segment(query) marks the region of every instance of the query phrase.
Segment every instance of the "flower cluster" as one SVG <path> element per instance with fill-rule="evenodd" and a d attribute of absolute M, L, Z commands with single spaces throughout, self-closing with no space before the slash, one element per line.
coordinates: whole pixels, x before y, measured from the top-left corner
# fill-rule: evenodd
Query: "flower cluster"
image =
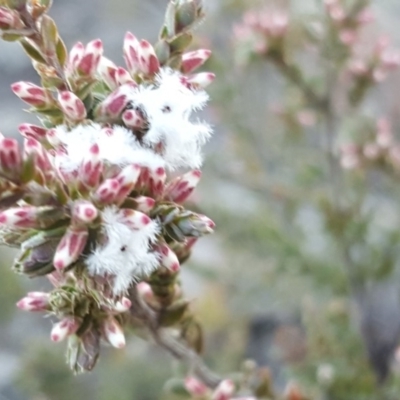
<path fill-rule="evenodd" d="M 155 47 L 145 40 L 139 40 L 128 31 L 122 45 L 126 68 L 118 66 L 104 56 L 101 40 L 75 44 L 69 52 L 59 36 L 54 22 L 46 13 L 50 2 L 10 2 L 0 8 L 0 27 L 5 35 L 12 32 L 14 40 L 20 41 L 41 78 L 41 86 L 22 81 L 12 85 L 13 92 L 39 115 L 44 126 L 23 124 L 18 128 L 24 139 L 22 147 L 16 139 L 0 137 L 0 236 L 3 243 L 21 250 L 14 264 L 14 270 L 32 277 L 46 275 L 54 287 L 49 293 L 31 292 L 18 302 L 18 307 L 27 311 L 42 311 L 58 319 L 51 332 L 51 339 L 57 342 L 68 338 L 68 361 L 75 371 L 92 370 L 98 357 L 101 339 L 120 349 L 126 342 L 122 328 L 131 309 L 130 291 L 139 281 L 146 285 L 163 299 L 163 313 L 182 299 L 182 295 L 176 282 L 181 263 L 187 259 L 197 238 L 213 231 L 214 223 L 205 216 L 185 209 L 181 204 L 188 198 L 200 179 L 201 148 L 211 135 L 211 129 L 205 122 L 192 120 L 192 114 L 206 105 L 208 97 L 203 88 L 213 81 L 214 75 L 207 72 L 193 74 L 211 55 L 209 50 L 185 51 L 190 42 L 189 28 L 202 16 L 201 2 L 183 1 L 170 3 L 159 41 Z M 167 299 L 158 292 L 157 287 L 171 288 Z M 187 172 L 182 175 L 170 174 L 177 170 Z"/>
<path fill-rule="evenodd" d="M 400 170 L 400 145 L 395 140 L 390 122 L 387 118 L 382 118 L 377 121 L 374 137 L 370 140 L 360 143 L 349 142 L 340 146 L 340 160 L 342 168 L 350 170 L 358 169 L 364 166 L 388 166 L 393 168 L 397 171 Z"/>

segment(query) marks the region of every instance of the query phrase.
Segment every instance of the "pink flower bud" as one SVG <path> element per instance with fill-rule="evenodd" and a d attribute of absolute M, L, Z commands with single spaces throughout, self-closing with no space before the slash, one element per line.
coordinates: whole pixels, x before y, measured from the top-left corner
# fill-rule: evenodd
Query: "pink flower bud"
<path fill-rule="evenodd" d="M 51 340 L 55 342 L 61 342 L 69 336 L 75 333 L 78 329 L 80 325 L 80 321 L 73 317 L 66 317 L 57 323 L 53 325 L 51 332 Z"/>
<path fill-rule="evenodd" d="M 118 88 L 113 92 L 103 101 L 98 109 L 97 113 L 101 115 L 107 116 L 113 118 L 119 117 L 129 102 L 128 95 L 127 95 L 130 90 L 129 88 L 133 86 L 129 84 L 125 84 Z"/>
<path fill-rule="evenodd" d="M 146 282 L 141 282 L 137 284 L 137 290 L 139 294 L 146 302 L 150 304 L 154 302 L 155 299 L 153 291 L 150 285 Z"/>
<path fill-rule="evenodd" d="M 76 72 L 78 66 L 83 57 L 85 50 L 84 46 L 81 42 L 77 42 L 72 48 L 69 54 L 67 66 L 67 71 L 69 75 L 71 75 Z"/>
<path fill-rule="evenodd" d="M 18 143 L 17 140 L 8 138 L 0 138 L 0 168 L 5 172 L 10 172 L 18 174 L 22 166 L 22 161 Z"/>
<path fill-rule="evenodd" d="M 21 81 L 15 83 L 11 85 L 12 91 L 22 100 L 31 105 L 35 107 L 46 107 L 52 103 L 51 95 L 44 89 L 40 87 L 28 82 Z"/>
<path fill-rule="evenodd" d="M 149 169 L 149 180 L 148 182 L 150 191 L 152 195 L 156 198 L 157 198 L 162 195 L 162 194 L 164 190 L 166 177 L 166 172 L 164 168 L 163 167 L 159 167 L 155 169 Z"/>
<path fill-rule="evenodd" d="M 206 87 L 213 82 L 215 78 L 215 74 L 207 72 L 200 72 L 202 73 L 195 74 L 188 77 L 184 77 L 182 83 L 184 84 L 190 88 L 201 89 Z"/>
<path fill-rule="evenodd" d="M 201 49 L 199 50 L 190 52 L 183 54 L 182 59 L 182 66 L 181 68 L 183 73 L 189 73 L 193 71 L 202 65 L 207 61 L 211 54 L 211 50 Z"/>
<path fill-rule="evenodd" d="M 212 400 L 230 400 L 232 395 L 233 395 L 235 390 L 235 386 L 233 382 L 230 380 L 226 379 L 221 382 L 216 389 L 212 396 Z"/>
<path fill-rule="evenodd" d="M 151 221 L 150 217 L 143 213 L 142 212 L 130 209 L 120 209 L 120 221 L 131 229 L 134 230 L 138 230 L 142 229 L 148 225 Z"/>
<path fill-rule="evenodd" d="M 344 29 L 340 31 L 339 36 L 341 42 L 347 46 L 351 46 L 352 45 L 356 42 L 357 38 L 357 33 L 355 30 L 349 29 Z"/>
<path fill-rule="evenodd" d="M 102 329 L 104 336 L 112 346 L 117 348 L 121 348 L 125 347 L 126 342 L 125 341 L 125 337 L 122 329 L 118 322 L 112 317 L 108 317 L 103 323 Z"/>
<path fill-rule="evenodd" d="M 27 138 L 32 138 L 40 142 L 41 141 L 45 139 L 47 134 L 47 129 L 42 127 L 30 124 L 25 123 L 20 125 L 19 125 L 18 129 L 22 136 L 26 137 Z"/>
<path fill-rule="evenodd" d="M 61 108 L 63 112 L 67 118 L 73 121 L 79 121 L 83 120 L 86 116 L 86 110 L 84 104 L 74 93 L 67 91 L 61 91 L 58 96 L 58 101 Z"/>
<path fill-rule="evenodd" d="M 190 393 L 191 396 L 198 397 L 205 397 L 208 392 L 209 391 L 206 385 L 205 385 L 200 381 L 194 377 L 187 377 L 185 380 L 185 386 L 186 390 Z"/>
<path fill-rule="evenodd" d="M 120 186 L 115 198 L 118 203 L 122 203 L 125 199 L 133 190 L 140 175 L 141 170 L 141 166 L 136 164 L 132 164 L 125 167 L 115 178 L 118 182 Z"/>
<path fill-rule="evenodd" d="M 356 168 L 360 165 L 359 148 L 355 145 L 351 143 L 344 145 L 340 148 L 341 153 L 341 157 L 340 161 L 342 168 L 349 170 L 355 169 Z"/>
<path fill-rule="evenodd" d="M 80 167 L 79 174 L 80 179 L 83 184 L 91 188 L 97 187 L 99 183 L 103 170 L 103 164 L 101 159 L 99 155 L 100 151 L 98 144 L 93 144 L 89 150 L 88 154 L 83 161 Z"/>
<path fill-rule="evenodd" d="M 35 165 L 41 173 L 42 172 L 46 177 L 49 172 L 50 173 L 52 169 L 52 165 L 50 161 L 47 153 L 41 143 L 36 140 L 32 138 L 24 139 L 24 153 L 27 155 L 33 156 L 35 161 Z"/>
<path fill-rule="evenodd" d="M 360 59 L 355 59 L 350 62 L 349 69 L 352 74 L 356 76 L 365 76 L 368 72 L 368 67 L 364 61 Z"/>
<path fill-rule="evenodd" d="M 197 185 L 201 177 L 201 171 L 197 170 L 186 173 L 182 176 L 175 179 L 168 184 L 165 190 L 164 194 L 164 198 L 173 201 L 177 203 L 181 203 L 185 201 L 190 195 L 194 189 Z"/>
<path fill-rule="evenodd" d="M 66 232 L 62 238 L 56 250 L 53 262 L 55 268 L 59 270 L 64 269 L 69 266 L 76 261 L 77 261 L 85 247 L 88 237 L 88 233 L 87 229 L 75 229 L 70 227 Z"/>
<path fill-rule="evenodd" d="M 49 129 L 46 133 L 46 138 L 47 140 L 52 146 L 57 147 L 62 144 L 61 140 L 60 140 L 56 129 Z"/>
<path fill-rule="evenodd" d="M 117 71 L 117 67 L 112 61 L 107 58 L 103 56 L 99 64 L 98 71 L 101 77 L 106 84 L 111 90 L 115 90 L 118 86 L 116 76 Z"/>
<path fill-rule="evenodd" d="M 20 18 L 18 13 L 17 12 L 4 7 L 0 7 L 0 29 L 6 30 L 9 29 L 18 29 L 23 27 L 23 23 Z"/>
<path fill-rule="evenodd" d="M 48 309 L 49 301 L 49 294 L 44 292 L 29 292 L 26 297 L 23 298 L 17 302 L 17 307 L 25 311 L 45 311 Z"/>
<path fill-rule="evenodd" d="M 120 189 L 120 185 L 117 179 L 107 179 L 100 185 L 96 191 L 93 196 L 93 199 L 97 202 L 102 204 L 103 205 L 111 204 L 115 201 L 116 196 Z"/>
<path fill-rule="evenodd" d="M 370 144 L 366 144 L 363 149 L 363 153 L 366 158 L 370 160 L 376 160 L 380 155 L 381 149 L 378 144 L 374 143 L 368 143 Z"/>
<path fill-rule="evenodd" d="M 121 313 L 127 312 L 131 307 L 132 305 L 131 301 L 127 298 L 126 297 L 122 297 L 120 301 L 116 302 L 113 308 L 116 312 Z"/>
<path fill-rule="evenodd" d="M 130 84 L 132 86 L 137 86 L 136 82 L 133 80 L 131 76 L 127 70 L 119 66 L 116 72 L 116 80 L 118 85 Z"/>
<path fill-rule="evenodd" d="M 371 9 L 369 8 L 364 8 L 357 16 L 357 21 L 361 24 L 367 24 L 373 22 L 375 19 L 375 17 Z"/>
<path fill-rule="evenodd" d="M 168 245 L 164 244 L 161 244 L 156 247 L 156 251 L 159 255 L 159 258 L 161 265 L 173 272 L 178 272 L 180 269 L 180 264 L 178 259 L 175 253 L 170 249 Z"/>
<path fill-rule="evenodd" d="M 389 70 L 397 69 L 400 65 L 400 53 L 394 50 L 385 50 L 381 55 L 381 61 L 383 65 L 383 67 Z"/>
<path fill-rule="evenodd" d="M 80 226 L 83 224 L 88 224 L 92 222 L 96 219 L 98 215 L 98 211 L 96 207 L 90 202 L 85 200 L 78 200 L 73 203 L 72 209 L 72 220 L 74 225 Z"/>
<path fill-rule="evenodd" d="M 124 111 L 122 115 L 123 122 L 124 122 L 127 127 L 139 130 L 144 128 L 146 124 L 146 122 L 142 115 L 139 111 L 133 109 L 129 109 L 125 111 Z"/>
<path fill-rule="evenodd" d="M 155 204 L 155 200 L 153 198 L 144 196 L 139 196 L 135 198 L 135 202 L 137 203 L 137 210 L 143 212 L 143 213 L 147 213 L 151 211 L 153 208 Z"/>
<path fill-rule="evenodd" d="M 160 71 L 160 64 L 153 47 L 149 42 L 145 40 L 141 40 L 140 45 L 140 64 L 141 70 L 144 74 L 149 75 L 153 75 Z"/>
<path fill-rule="evenodd" d="M 37 226 L 37 220 L 38 208 L 33 206 L 22 206 L 20 207 L 10 208 L 1 212 L 0 215 L 0 224 L 10 227 L 15 228 L 32 228 Z"/>
<path fill-rule="evenodd" d="M 382 148 L 389 148 L 393 141 L 393 134 L 391 124 L 389 120 L 385 118 L 380 118 L 377 123 L 377 136 L 376 141 L 378 145 Z"/>
<path fill-rule="evenodd" d="M 101 39 L 97 39 L 88 43 L 86 47 L 82 58 L 78 61 L 77 65 L 77 69 L 79 73 L 85 76 L 93 76 L 97 70 L 100 63 L 103 52 L 103 45 Z"/>
<path fill-rule="evenodd" d="M 140 46 L 139 42 L 135 36 L 131 32 L 127 32 L 124 39 L 123 50 L 124 58 L 129 72 L 133 75 L 137 73 L 140 69 Z"/>

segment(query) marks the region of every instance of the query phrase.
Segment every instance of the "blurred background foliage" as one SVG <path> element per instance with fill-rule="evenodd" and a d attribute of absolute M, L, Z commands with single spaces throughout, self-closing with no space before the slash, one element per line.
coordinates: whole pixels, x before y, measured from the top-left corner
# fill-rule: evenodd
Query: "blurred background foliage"
<path fill-rule="evenodd" d="M 254 7 L 269 6 L 287 10 L 294 20 L 287 46 L 288 57 L 302 65 L 315 88 L 325 86 L 319 71 L 319 56 L 301 51 L 308 39 L 303 27 L 321 14 L 322 0 L 219 0 L 206 2 L 208 18 L 197 32 L 196 47 L 211 47 L 214 55 L 204 69 L 216 72 L 218 78 L 210 89 L 212 101 L 206 117 L 215 125 L 215 135 L 208 147 L 202 182 L 193 199 L 217 224 L 216 234 L 201 240 L 183 271 L 184 288 L 203 324 L 206 340 L 205 360 L 216 371 L 228 375 L 242 368 L 243 359 L 250 358 L 270 369 L 275 390 L 283 391 L 288 382 L 296 381 L 312 400 L 396 400 L 400 399 L 400 355 L 396 350 L 399 340 L 400 308 L 398 175 L 377 170 L 359 174 L 343 174 L 340 189 L 329 179 L 329 161 L 324 150 L 324 120 L 317 112 L 314 116 L 316 122 L 305 128 L 296 116 L 302 111 L 313 112 L 299 91 L 287 84 L 274 66 L 257 56 L 249 63 L 239 63 L 233 30 L 245 11 Z M 28 281 L 13 274 L 8 268 L 13 253 L 1 248 L 2 286 L 0 293 L 0 400 L 63 400 L 71 399 L 128 400 L 179 399 L 168 390 L 175 385 L 170 376 L 182 376 L 184 371 L 163 352 L 134 336 L 130 337 L 126 351 L 105 353 L 94 373 L 73 377 L 64 362 L 63 345 L 50 344 L 48 320 L 16 311 L 13 304 L 28 290 L 39 290 L 47 283 L 40 280 Z M 120 47 L 126 29 L 154 41 L 163 17 L 165 1 L 55 1 L 52 13 L 67 44 L 102 37 L 107 57 L 122 64 Z M 356 112 L 339 114 L 336 122 L 338 141 L 343 137 L 366 136 L 379 114 L 390 114 L 396 128 L 399 124 L 399 104 L 396 87 L 400 87 L 400 73 L 394 73 L 368 96 Z M 0 43 L 0 113 L 1 129 L 4 134 L 15 135 L 17 124 L 36 120 L 21 111 L 21 103 L 11 95 L 8 85 L 17 80 L 38 81 L 27 60 L 16 44 Z M 377 20 L 365 41 L 383 31 L 390 35 L 394 46 L 400 47 L 400 34 L 396 28 L 400 5 L 396 0 L 372 1 Z M 389 363 L 390 374 L 383 384 L 377 384 L 376 371 L 382 367 L 369 360 L 367 349 L 378 354 L 374 362 Z M 332 198 L 336 198 L 341 207 L 333 207 Z"/>

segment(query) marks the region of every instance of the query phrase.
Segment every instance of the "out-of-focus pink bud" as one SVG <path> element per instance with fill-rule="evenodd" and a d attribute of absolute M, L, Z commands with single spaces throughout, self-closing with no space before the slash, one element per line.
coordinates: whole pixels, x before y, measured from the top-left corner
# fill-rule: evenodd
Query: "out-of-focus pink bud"
<path fill-rule="evenodd" d="M 136 82 L 133 79 L 127 70 L 121 67 L 118 67 L 116 73 L 116 81 L 119 86 L 126 84 L 130 84 L 132 86 L 137 86 Z"/>
<path fill-rule="evenodd" d="M 29 104 L 35 107 L 45 107 L 52 104 L 52 99 L 50 94 L 44 89 L 40 87 L 28 82 L 21 81 L 15 83 L 11 85 L 12 90 L 20 99 Z"/>
<path fill-rule="evenodd" d="M 51 332 L 51 340 L 55 342 L 61 342 L 69 336 L 75 333 L 78 329 L 80 325 L 80 321 L 73 317 L 66 317 L 57 323 L 53 325 Z"/>
<path fill-rule="evenodd" d="M 144 196 L 139 196 L 135 198 L 135 202 L 137 203 L 137 210 L 143 212 L 143 213 L 147 213 L 151 211 L 153 208 L 155 204 L 155 200 L 153 198 Z"/>
<path fill-rule="evenodd" d="M 386 80 L 388 73 L 386 72 L 388 71 L 383 68 L 377 68 L 372 71 L 372 75 L 373 81 L 377 83 L 381 83 Z"/>
<path fill-rule="evenodd" d="M 340 31 L 339 36 L 341 42 L 347 46 L 350 46 L 354 44 L 357 40 L 357 33 L 355 30 L 349 29 L 344 29 Z"/>
<path fill-rule="evenodd" d="M 116 312 L 121 313 L 127 312 L 131 307 L 132 303 L 131 302 L 128 298 L 124 297 L 123 297 L 117 302 L 116 302 L 113 308 Z"/>
<path fill-rule="evenodd" d="M 82 252 L 85 247 L 88 237 L 88 233 L 87 229 L 75 229 L 70 226 L 62 238 L 56 250 L 53 262 L 54 267 L 59 270 L 63 270 L 64 269 L 76 261 L 80 256 Z"/>
<path fill-rule="evenodd" d="M 150 192 L 154 198 L 158 198 L 159 197 L 163 194 L 165 185 L 166 177 L 166 173 L 165 168 L 161 167 L 157 167 L 159 168 L 151 169 L 149 167 L 148 171 L 149 175 L 148 184 L 150 191 Z"/>
<path fill-rule="evenodd" d="M 140 44 L 137 38 L 131 33 L 127 32 L 124 39 L 123 50 L 124 58 L 129 72 L 133 75 L 137 73 L 140 69 Z"/>
<path fill-rule="evenodd" d="M 191 396 L 198 397 L 202 397 L 206 396 L 209 390 L 206 385 L 199 380 L 194 377 L 187 377 L 185 380 L 185 387 Z"/>
<path fill-rule="evenodd" d="M 20 125 L 19 125 L 18 129 L 22 136 L 26 137 L 27 138 L 32 138 L 39 141 L 39 142 L 45 139 L 46 139 L 47 129 L 42 127 L 30 124 L 25 123 Z"/>
<path fill-rule="evenodd" d="M 38 208 L 33 206 L 22 206 L 20 207 L 10 208 L 1 212 L 0 215 L 0 224 L 10 227 L 15 228 L 31 228 L 37 226 L 38 212 Z"/>
<path fill-rule="evenodd" d="M 356 76 L 365 76 L 368 72 L 368 67 L 364 61 L 360 59 L 354 59 L 356 60 L 352 60 L 349 65 L 349 69 L 352 74 Z"/>
<path fill-rule="evenodd" d="M 93 196 L 93 200 L 103 205 L 112 204 L 115 200 L 116 196 L 120 189 L 120 185 L 117 179 L 107 179 L 100 185 L 96 191 Z"/>
<path fill-rule="evenodd" d="M 346 169 L 347 170 L 351 170 L 356 168 L 360 165 L 359 148 L 354 144 L 350 143 L 340 147 L 341 154 L 341 158 L 340 161 L 342 168 Z"/>
<path fill-rule="evenodd" d="M 22 21 L 19 16 L 19 14 L 15 11 L 8 9 L 4 7 L 0 7 L 0 29 L 6 30 L 9 29 L 18 29 L 23 27 L 24 26 Z"/>
<path fill-rule="evenodd" d="M 153 75 L 160 71 L 160 64 L 153 47 L 149 42 L 145 40 L 141 40 L 140 45 L 140 67 L 142 72 L 147 75 Z"/>
<path fill-rule="evenodd" d="M 316 116 L 314 112 L 309 110 L 302 110 L 297 113 L 297 120 L 301 126 L 308 127 L 314 126 L 316 122 Z"/>
<path fill-rule="evenodd" d="M 226 379 L 221 382 L 216 389 L 212 395 L 212 400 L 230 400 L 232 395 L 233 395 L 235 390 L 235 386 L 233 382 L 230 380 Z"/>
<path fill-rule="evenodd" d="M 194 51 L 183 54 L 182 59 L 182 72 L 185 73 L 189 73 L 193 71 L 205 63 L 211 55 L 212 51 L 205 49 L 201 49 Z"/>
<path fill-rule="evenodd" d="M 196 170 L 187 173 L 182 176 L 175 179 L 169 183 L 165 189 L 164 194 L 165 199 L 173 201 L 177 203 L 182 203 L 188 198 L 195 188 L 200 180 L 201 176 L 201 171 Z"/>
<path fill-rule="evenodd" d="M 156 247 L 156 251 L 159 255 L 159 257 L 161 265 L 173 272 L 175 273 L 179 271 L 180 269 L 180 264 L 178 259 L 175 253 L 170 249 L 168 245 L 164 244 L 161 244 Z"/>
<path fill-rule="evenodd" d="M 62 143 L 57 133 L 57 130 L 53 128 L 54 129 L 49 129 L 46 133 L 46 138 L 47 140 L 52 146 L 57 147 Z"/>
<path fill-rule="evenodd" d="M 102 329 L 104 334 L 104 336 L 107 340 L 112 346 L 117 348 L 121 348 L 125 347 L 126 342 L 125 341 L 125 337 L 122 329 L 118 322 L 112 317 L 108 317 L 103 323 Z"/>
<path fill-rule="evenodd" d="M 25 311 L 45 311 L 48 309 L 49 301 L 49 294 L 44 292 L 29 292 L 26 297 L 23 298 L 16 303 L 17 307 Z"/>
<path fill-rule="evenodd" d="M 80 74 L 87 76 L 93 76 L 96 72 L 100 62 L 103 52 L 103 45 L 101 39 L 97 39 L 88 43 L 86 47 L 82 58 L 78 61 L 77 65 L 77 69 Z"/>
<path fill-rule="evenodd" d="M 8 138 L 0 138 L 0 169 L 6 172 L 15 173 L 13 174 L 18 174 L 21 169 L 22 165 L 22 160 L 20 151 L 19 146 L 17 140 Z"/>
<path fill-rule="evenodd" d="M 118 191 L 116 194 L 115 200 L 119 203 L 123 202 L 128 195 L 132 192 L 140 175 L 141 170 L 141 166 L 137 164 L 132 164 L 125 167 L 115 178 L 118 182 L 120 186 Z"/>
<path fill-rule="evenodd" d="M 369 8 L 364 8 L 357 16 L 357 21 L 361 24 L 367 24 L 373 22 L 375 19 L 375 17 L 371 9 Z"/>
<path fill-rule="evenodd" d="M 332 19 L 334 21 L 338 23 L 342 22 L 346 17 L 346 14 L 344 9 L 341 4 L 336 3 L 330 4 L 332 5 L 327 6 L 329 15 Z"/>
<path fill-rule="evenodd" d="M 210 233 L 212 232 L 216 225 L 215 224 L 211 219 L 204 215 L 200 214 L 198 214 L 199 219 L 210 229 Z"/>
<path fill-rule="evenodd" d="M 215 78 L 215 74 L 208 72 L 200 72 L 202 73 L 195 74 L 188 77 L 182 77 L 183 81 L 182 83 L 191 88 L 200 89 L 204 88 L 211 84 L 214 80 Z"/>
<path fill-rule="evenodd" d="M 72 48 L 69 54 L 67 66 L 67 71 L 69 75 L 71 75 L 76 72 L 78 66 L 83 57 L 85 51 L 85 47 L 84 46 L 81 42 L 77 42 Z"/>
<path fill-rule="evenodd" d="M 381 55 L 381 60 L 383 67 L 389 70 L 397 69 L 400 65 L 400 54 L 398 51 L 392 50 L 385 50 Z"/>
<path fill-rule="evenodd" d="M 365 145 L 363 149 L 363 153 L 366 158 L 370 160 L 375 160 L 380 157 L 381 149 L 379 145 L 375 143 L 369 143 Z"/>
<path fill-rule="evenodd" d="M 139 130 L 144 128 L 146 124 L 146 122 L 142 115 L 139 111 L 133 109 L 129 109 L 125 111 L 124 111 L 122 115 L 122 118 L 124 122 L 127 127 Z"/>
<path fill-rule="evenodd" d="M 72 221 L 74 225 L 80 226 L 83 224 L 88 224 L 92 222 L 96 219 L 98 215 L 98 211 L 96 207 L 90 202 L 86 200 L 78 200 L 74 202 L 71 210 L 72 216 Z"/>
<path fill-rule="evenodd" d="M 86 111 L 85 106 L 81 99 L 78 98 L 74 93 L 67 91 L 61 91 L 58 96 L 58 101 L 61 108 L 63 112 L 67 118 L 73 121 L 79 121 L 83 120 L 86 116 Z"/>
<path fill-rule="evenodd" d="M 391 125 L 390 121 L 386 118 L 380 118 L 377 123 L 377 134 L 376 141 L 378 145 L 382 148 L 389 148 L 393 141 L 393 134 Z"/>
<path fill-rule="evenodd" d="M 141 282 L 137 284 L 137 290 L 139 294 L 146 302 L 150 304 L 154 302 L 155 301 L 155 297 L 152 289 L 150 285 L 146 282 Z"/>
<path fill-rule="evenodd" d="M 97 111 L 101 115 L 107 116 L 113 118 L 119 117 L 128 104 L 129 103 L 128 94 L 132 85 L 126 84 L 119 87 L 106 98 L 101 104 Z"/>
<path fill-rule="evenodd" d="M 264 27 L 267 33 L 274 38 L 280 38 L 284 36 L 286 34 L 288 26 L 289 20 L 287 15 L 281 12 L 278 12 L 270 16 L 269 22 L 267 19 L 267 23 Z"/>
<path fill-rule="evenodd" d="M 142 212 L 130 209 L 120 209 L 120 213 L 121 217 L 120 221 L 131 229 L 135 230 L 139 230 L 142 229 L 150 223 L 151 221 L 150 217 L 143 213 Z"/>
<path fill-rule="evenodd" d="M 80 167 L 79 174 L 80 179 L 82 183 L 88 187 L 93 188 L 97 187 L 99 183 L 102 174 L 103 168 L 103 164 L 99 154 L 100 154 L 100 150 L 98 144 L 93 144 L 89 150 L 88 154 L 83 161 Z"/>

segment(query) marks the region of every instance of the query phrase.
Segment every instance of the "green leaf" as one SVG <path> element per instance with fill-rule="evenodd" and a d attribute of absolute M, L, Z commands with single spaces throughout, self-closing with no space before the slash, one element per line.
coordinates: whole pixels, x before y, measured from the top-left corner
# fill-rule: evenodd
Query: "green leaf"
<path fill-rule="evenodd" d="M 4 32 L 1 34 L 1 38 L 5 41 L 12 42 L 17 41 L 23 38 L 23 36 L 22 35 L 7 33 L 8 32 Z"/>
<path fill-rule="evenodd" d="M 41 22 L 40 31 L 43 38 L 43 43 L 44 49 L 47 54 L 45 55 L 54 55 L 56 51 L 56 47 L 58 39 L 58 32 L 57 27 L 53 19 L 48 16 L 49 15 L 44 15 Z"/>
<path fill-rule="evenodd" d="M 171 53 L 175 53 L 177 52 L 181 53 L 191 44 L 193 37 L 192 33 L 188 32 L 186 32 L 179 35 L 169 42 L 170 44 Z"/>
<path fill-rule="evenodd" d="M 67 59 L 68 53 L 67 49 L 64 42 L 63 41 L 59 36 L 58 39 L 56 46 L 56 51 L 57 57 L 59 61 L 61 66 L 64 67 Z"/>
<path fill-rule="evenodd" d="M 31 58 L 35 61 L 40 62 L 38 63 L 46 64 L 45 60 L 38 49 L 33 45 L 25 38 L 20 41 L 20 42 L 25 51 L 28 55 Z"/>

